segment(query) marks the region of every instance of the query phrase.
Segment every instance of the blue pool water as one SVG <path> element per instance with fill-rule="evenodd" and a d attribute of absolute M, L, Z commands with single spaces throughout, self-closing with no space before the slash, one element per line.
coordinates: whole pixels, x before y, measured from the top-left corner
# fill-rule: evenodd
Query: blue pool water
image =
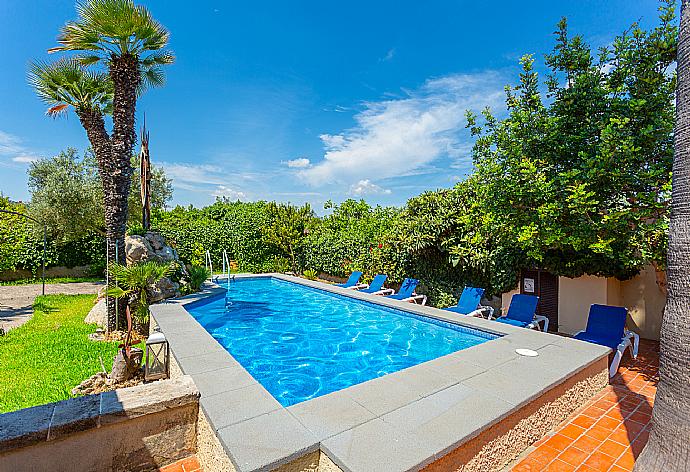
<path fill-rule="evenodd" d="M 285 407 L 406 368 L 496 338 L 494 335 L 340 295 L 273 278 L 263 277 L 243 279 L 231 283 L 227 298 L 230 303 L 226 309 L 226 297 L 215 298 L 192 306 L 187 310 L 258 381 Z"/>

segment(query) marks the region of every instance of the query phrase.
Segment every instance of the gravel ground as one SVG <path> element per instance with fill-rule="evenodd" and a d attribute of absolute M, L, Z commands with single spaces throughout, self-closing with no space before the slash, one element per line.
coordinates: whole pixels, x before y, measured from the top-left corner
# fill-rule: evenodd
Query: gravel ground
<path fill-rule="evenodd" d="M 6 332 L 11 329 L 20 326 L 29 320 L 33 314 L 32 305 L 35 297 L 41 294 L 42 284 L 31 284 L 29 285 L 5 286 L 0 286 L 0 328 Z M 96 294 L 99 288 L 105 284 L 98 282 L 79 282 L 72 283 L 46 284 L 45 294 Z"/>

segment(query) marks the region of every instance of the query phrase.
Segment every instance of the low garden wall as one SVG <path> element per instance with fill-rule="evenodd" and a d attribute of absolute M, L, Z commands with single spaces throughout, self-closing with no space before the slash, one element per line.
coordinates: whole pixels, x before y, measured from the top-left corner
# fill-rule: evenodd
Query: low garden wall
<path fill-rule="evenodd" d="M 0 415 L 0 470 L 16 472 L 42 470 L 78 472 L 95 471 L 141 471 L 154 470 L 196 453 L 196 445 L 199 392 L 191 378 L 185 376 L 177 379 L 161 381 L 24 409 Z"/>
<path fill-rule="evenodd" d="M 63 277 L 84 277 L 90 275 L 92 272 L 90 265 L 82 265 L 73 267 L 59 266 L 46 268 L 45 275 L 48 278 Z M 41 276 L 41 272 L 40 268 L 36 274 L 29 270 L 22 269 L 0 272 L 0 281 L 11 281 L 27 279 Z"/>

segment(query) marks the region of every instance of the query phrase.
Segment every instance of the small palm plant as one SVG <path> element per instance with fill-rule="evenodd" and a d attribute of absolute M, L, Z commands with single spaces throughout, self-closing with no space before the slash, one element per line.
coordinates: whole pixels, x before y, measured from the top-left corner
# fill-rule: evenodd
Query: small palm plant
<path fill-rule="evenodd" d="M 162 263 L 149 261 L 127 267 L 116 263 L 110 264 L 111 283 L 106 292 L 108 296 L 116 298 L 126 298 L 137 325 L 137 330 L 144 334 L 148 334 L 149 316 L 148 289 L 164 277 L 168 277 L 174 272 L 174 265 L 170 263 Z"/>
<path fill-rule="evenodd" d="M 189 276 L 189 285 L 190 289 L 194 292 L 199 291 L 202 285 L 211 275 L 211 271 L 207 268 L 203 266 L 194 265 L 188 268 Z"/>

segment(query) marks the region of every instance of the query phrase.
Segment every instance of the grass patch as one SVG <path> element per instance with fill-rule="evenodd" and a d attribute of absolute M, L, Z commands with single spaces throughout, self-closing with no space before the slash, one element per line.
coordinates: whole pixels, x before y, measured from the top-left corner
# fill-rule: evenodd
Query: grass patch
<path fill-rule="evenodd" d="M 100 355 L 107 369 L 112 368 L 112 361 L 117 349 L 117 343 L 95 342 L 89 340 L 87 335 L 95 331 L 95 325 L 84 324 L 84 319 L 96 300 L 94 295 L 47 295 L 37 297 L 34 303 L 34 316 L 24 325 L 10 331 L 4 336 L 0 336 L 0 413 L 66 399 L 71 396 L 69 391 L 83 380 L 101 370 Z"/>
<path fill-rule="evenodd" d="M 57 277 L 53 278 L 46 278 L 46 284 L 68 283 L 89 282 L 102 282 L 105 280 L 101 277 Z M 41 284 L 42 282 L 40 278 L 33 278 L 29 279 L 23 279 L 12 281 L 0 281 L 0 286 L 12 286 L 34 284 Z"/>

